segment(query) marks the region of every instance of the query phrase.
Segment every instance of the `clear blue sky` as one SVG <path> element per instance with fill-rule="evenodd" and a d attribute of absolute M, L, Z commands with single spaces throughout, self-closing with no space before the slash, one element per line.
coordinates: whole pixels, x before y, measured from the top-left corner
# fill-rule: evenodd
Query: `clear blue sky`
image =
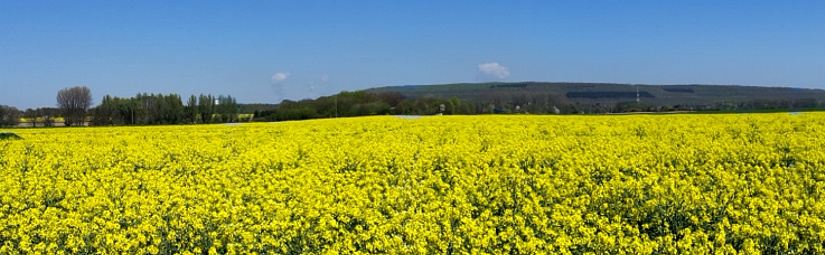
<path fill-rule="evenodd" d="M 554 81 L 665 84 L 726 84 L 825 88 L 825 1 L 385 1 L 32 1 L 0 0 L 0 104 L 24 108 L 55 105 L 55 95 L 60 88 L 81 85 L 91 88 L 96 105 L 103 95 L 130 97 L 140 92 L 189 95 L 203 93 L 232 95 L 243 103 L 276 103 L 283 99 L 313 98 L 342 91 L 381 86 L 488 81 Z"/>

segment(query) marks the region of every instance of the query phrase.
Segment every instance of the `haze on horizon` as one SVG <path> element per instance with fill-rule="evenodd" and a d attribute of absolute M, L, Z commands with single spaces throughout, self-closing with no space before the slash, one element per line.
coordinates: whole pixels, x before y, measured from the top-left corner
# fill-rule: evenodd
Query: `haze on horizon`
<path fill-rule="evenodd" d="M 140 93 L 232 95 L 242 103 L 277 103 L 284 99 L 296 100 L 373 87 L 401 85 L 493 81 L 546 81 L 660 84 L 723 84 L 825 88 L 825 1 L 682 1 L 559 2 L 551 1 L 275 1 L 248 2 L 220 1 L 0 1 L 0 104 L 24 109 L 55 105 L 56 91 L 69 86 L 89 86 L 96 105 L 104 95 L 127 97 Z"/>

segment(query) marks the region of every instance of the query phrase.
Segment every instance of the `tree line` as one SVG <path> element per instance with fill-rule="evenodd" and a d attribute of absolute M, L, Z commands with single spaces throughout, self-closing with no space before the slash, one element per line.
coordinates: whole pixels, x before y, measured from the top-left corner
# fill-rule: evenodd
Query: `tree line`
<path fill-rule="evenodd" d="M 307 99 L 298 101 L 284 100 L 270 109 L 254 111 L 255 121 L 274 121 L 297 120 L 320 118 L 345 117 L 372 115 L 423 115 L 446 114 L 474 114 L 475 110 L 472 104 L 454 97 L 449 99 L 426 97 L 410 99 L 403 97 L 400 93 L 392 92 L 381 92 L 377 93 L 361 91 L 348 92 L 344 91 L 335 95 L 320 97 L 316 99 Z"/>
<path fill-rule="evenodd" d="M 0 105 L 0 127 L 4 127 L 15 126 L 18 124 L 20 117 L 20 111 L 16 108 L 12 106 Z"/>
<path fill-rule="evenodd" d="M 572 102 L 566 99 L 564 95 L 550 92 L 507 92 L 474 94 L 464 98 L 452 97 L 448 99 L 433 96 L 407 97 L 398 92 L 390 91 L 361 91 L 349 92 L 345 91 L 335 95 L 297 101 L 285 100 L 269 109 L 255 111 L 256 121 L 272 121 L 299 120 L 319 118 L 361 116 L 366 115 L 423 115 L 446 114 L 594 114 L 641 112 L 698 111 L 707 112 L 785 110 L 812 110 L 825 108 L 825 102 L 819 102 L 812 98 L 793 99 L 775 98 L 758 98 L 737 102 L 718 102 L 702 104 L 690 104 L 664 105 L 633 102 L 603 103 L 593 100 L 589 103 Z"/>
<path fill-rule="evenodd" d="M 12 106 L 0 105 L 0 127 L 11 127 L 19 125 L 22 120 L 31 126 L 36 127 L 38 123 L 42 126 L 53 126 L 59 116 L 63 116 L 64 123 L 68 126 L 82 122 L 86 115 L 86 111 L 91 104 L 91 92 L 86 86 L 79 87 L 64 88 L 59 91 L 56 98 L 59 108 L 44 107 L 34 109 L 28 108 L 24 112 Z"/>
<path fill-rule="evenodd" d="M 564 95 L 548 92 L 531 92 L 511 91 L 475 94 L 461 99 L 457 97 L 445 98 L 431 96 L 407 97 L 396 91 L 344 91 L 334 95 L 297 101 L 285 100 L 276 105 L 262 104 L 240 105 L 232 96 L 192 95 L 185 102 L 179 94 L 154 94 L 140 93 L 133 97 L 122 97 L 104 96 L 99 105 L 92 107 L 91 91 L 85 87 L 71 87 L 58 91 L 56 108 L 46 107 L 21 111 L 12 106 L 0 105 L 0 126 L 17 126 L 21 121 L 28 126 L 53 126 L 61 122 L 64 126 L 87 125 L 145 125 L 241 122 L 241 113 L 254 113 L 254 121 L 277 121 L 373 115 L 495 114 L 595 114 L 629 112 L 706 111 L 745 111 L 819 109 L 825 108 L 825 103 L 812 98 L 795 99 L 759 98 L 748 101 L 704 104 L 658 105 L 633 102 L 613 103 L 599 103 L 596 99 L 591 103 L 572 103 L 565 100 Z"/>
<path fill-rule="evenodd" d="M 220 123 L 240 121 L 240 107 L 234 97 L 221 95 L 217 96 L 209 95 L 190 96 L 184 105 L 181 95 L 173 94 L 154 94 L 140 93 L 133 97 L 116 97 L 108 95 L 103 97 L 101 103 L 96 106 L 92 107 L 92 93 L 85 85 L 61 89 L 56 96 L 57 107 L 30 108 L 23 111 L 11 106 L 0 105 L 0 126 L 16 126 L 22 123 L 32 127 L 42 126 L 49 127 L 62 122 L 63 126 L 100 125 L 144 125 L 167 124 Z"/>
<path fill-rule="evenodd" d="M 239 109 L 236 99 L 230 96 L 194 95 L 190 96 L 185 104 L 180 96 L 176 94 L 152 94 L 142 93 L 133 97 L 125 98 L 104 96 L 100 104 L 90 110 L 91 116 L 90 125 L 154 125 L 177 124 L 210 123 L 222 123 L 238 121 Z"/>

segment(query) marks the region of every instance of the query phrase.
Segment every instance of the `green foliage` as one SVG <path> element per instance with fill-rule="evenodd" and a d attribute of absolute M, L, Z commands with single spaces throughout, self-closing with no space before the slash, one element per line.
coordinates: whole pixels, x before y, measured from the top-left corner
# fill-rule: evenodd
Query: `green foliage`
<path fill-rule="evenodd" d="M 432 97 L 406 98 L 399 93 L 388 92 L 345 91 L 335 95 L 298 101 L 285 100 L 271 109 L 260 111 L 256 114 L 256 119 L 260 121 L 271 121 L 300 120 L 316 118 L 345 117 L 376 115 L 424 115 L 447 114 L 476 114 L 473 105 L 456 97 L 445 99 Z"/>
<path fill-rule="evenodd" d="M 1 105 L 0 106 L 0 126 L 14 126 L 18 124 L 19 123 L 20 115 L 20 111 L 16 108 L 11 106 Z"/>
<path fill-rule="evenodd" d="M 15 133 L 7 132 L 0 132 L 0 140 L 7 140 L 24 139 Z"/>
<path fill-rule="evenodd" d="M 240 112 L 236 100 L 230 96 L 221 96 L 215 97 L 211 95 L 190 96 L 185 106 L 180 96 L 176 94 L 150 94 L 142 93 L 130 98 L 124 98 L 105 96 L 100 105 L 92 109 L 92 125 L 143 125 L 166 124 L 211 123 L 235 122 Z"/>
<path fill-rule="evenodd" d="M 536 82 L 519 82 L 515 83 L 475 83 L 432 85 L 420 85 L 385 87 L 369 89 L 366 93 L 399 93 L 406 99 L 431 97 L 444 99 L 455 97 L 471 104 L 475 113 L 515 113 L 554 114 L 557 108 L 561 114 L 582 113 L 611 113 L 649 111 L 659 112 L 676 111 L 757 111 L 765 110 L 786 111 L 796 111 L 802 109 L 825 108 L 825 90 L 815 89 L 721 85 L 646 85 L 599 83 L 558 83 Z M 639 92 L 640 105 L 633 105 L 636 101 L 637 88 Z"/>

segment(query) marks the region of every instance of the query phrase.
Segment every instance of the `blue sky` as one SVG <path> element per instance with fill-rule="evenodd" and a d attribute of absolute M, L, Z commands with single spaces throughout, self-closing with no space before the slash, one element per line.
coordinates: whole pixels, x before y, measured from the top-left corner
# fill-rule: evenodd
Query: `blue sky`
<path fill-rule="evenodd" d="M 61 88 L 82 85 L 91 88 L 96 104 L 104 94 L 126 97 L 142 92 L 187 95 L 204 93 L 231 95 L 244 103 L 276 103 L 283 99 L 300 99 L 380 86 L 489 81 L 553 81 L 661 84 L 726 84 L 825 88 L 825 1 L 262 1 L 26 1 L 0 0 L 0 103 L 20 108 L 54 106 L 56 93 Z"/>

